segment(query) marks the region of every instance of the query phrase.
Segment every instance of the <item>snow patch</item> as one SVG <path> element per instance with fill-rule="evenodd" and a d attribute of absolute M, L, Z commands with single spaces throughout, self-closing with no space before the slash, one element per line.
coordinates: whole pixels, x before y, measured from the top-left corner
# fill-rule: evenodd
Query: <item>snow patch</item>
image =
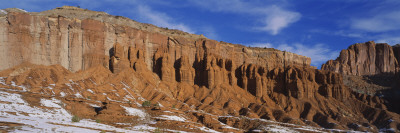
<path fill-rule="evenodd" d="M 378 132 L 396 132 L 396 130 L 392 128 L 383 128 L 378 130 L 380 131 Z"/>
<path fill-rule="evenodd" d="M 63 97 L 67 95 L 63 92 L 60 92 L 61 97 Z"/>
<path fill-rule="evenodd" d="M 169 113 L 173 113 L 173 112 L 167 110 L 165 111 L 162 112 Z"/>
<path fill-rule="evenodd" d="M 87 89 L 87 91 L 88 91 L 93 94 L 95 93 L 90 89 Z"/>
<path fill-rule="evenodd" d="M 15 85 L 17 84 L 13 81 L 11 81 L 11 86 L 16 87 L 23 89 L 23 91 L 27 91 L 27 88 L 25 86 L 21 85 Z"/>
<path fill-rule="evenodd" d="M 8 14 L 8 12 L 4 10 L 0 10 L 0 14 Z"/>
<path fill-rule="evenodd" d="M 5 77 L 0 77 L 0 84 L 4 85 L 8 85 L 5 83 Z"/>
<path fill-rule="evenodd" d="M 40 102 L 42 106 L 57 108 L 62 108 L 60 105 L 62 104 L 60 100 L 53 98 L 51 100 L 45 99 L 41 99 Z"/>
<path fill-rule="evenodd" d="M 97 108 L 101 107 L 101 106 L 94 104 L 87 103 L 89 104 L 87 105 L 90 105 L 92 107 L 96 107 Z"/>
<path fill-rule="evenodd" d="M 124 88 L 129 88 L 130 90 L 130 86 L 129 86 L 123 82 L 121 80 L 121 84 L 122 84 L 126 87 Z"/>
<path fill-rule="evenodd" d="M 177 116 L 165 115 L 160 115 L 160 117 L 155 117 L 155 118 L 167 120 L 179 121 L 184 122 L 186 121 L 186 119 L 182 117 Z"/>
<path fill-rule="evenodd" d="M 28 12 L 27 11 L 23 9 L 17 8 L 19 10 L 24 12 Z"/>
<path fill-rule="evenodd" d="M 48 87 L 44 87 L 51 90 L 53 90 L 53 87 L 49 86 Z"/>
<path fill-rule="evenodd" d="M 142 119 L 144 119 L 147 115 L 147 113 L 146 113 L 142 110 L 130 107 L 126 107 L 121 105 L 121 107 L 123 107 L 128 115 L 135 116 L 137 116 L 141 118 Z"/>
<path fill-rule="evenodd" d="M 0 91 L 0 110 L 0 117 L 2 122 L 6 122 L 19 123 L 24 125 L 12 132 L 98 132 L 102 131 L 113 132 L 150 132 L 156 128 L 146 125 L 136 126 L 132 128 L 128 129 L 123 129 L 108 125 L 97 123 L 93 120 L 84 119 L 79 122 L 71 122 L 72 115 L 62 108 L 59 104 L 63 104 L 61 101 L 54 98 L 50 99 L 41 99 L 40 103 L 44 106 L 52 108 L 50 109 L 36 107 L 32 107 L 22 99 L 20 94 L 11 93 Z M 139 128 L 145 130 L 134 130 Z M 7 113 L 12 112 L 14 113 Z"/>
<path fill-rule="evenodd" d="M 79 93 L 78 92 L 75 94 L 74 95 L 79 98 L 83 98 L 83 96 Z"/>
<path fill-rule="evenodd" d="M 286 132 L 295 133 L 299 133 L 298 131 L 292 130 L 286 127 L 276 125 L 272 125 L 272 124 L 270 125 L 265 125 L 261 127 L 261 130 L 275 132 Z"/>
<path fill-rule="evenodd" d="M 95 83 L 91 78 L 88 79 L 95 85 L 97 85 L 96 81 Z"/>
<path fill-rule="evenodd" d="M 22 100 L 20 95 L 18 94 L 9 93 L 0 91 L 0 101 L 7 102 L 9 102 L 19 104 L 24 104 L 25 102 L 26 101 Z"/>

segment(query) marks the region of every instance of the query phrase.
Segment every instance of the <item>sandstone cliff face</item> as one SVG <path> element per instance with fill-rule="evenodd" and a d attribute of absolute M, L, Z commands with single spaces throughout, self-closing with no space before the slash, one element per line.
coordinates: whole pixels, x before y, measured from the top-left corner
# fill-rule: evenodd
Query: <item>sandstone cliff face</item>
<path fill-rule="evenodd" d="M 174 30 L 167 30 L 150 25 L 143 24 L 121 17 L 112 16 L 102 12 L 87 11 L 79 8 L 70 8 L 64 7 L 38 13 L 10 12 L 0 17 L 0 35 L 1 51 L 0 59 L 5 62 L 0 65 L 0 71 L 15 66 L 24 62 L 47 65 L 59 64 L 71 71 L 85 70 L 93 66 L 100 65 L 107 67 L 116 59 L 111 59 L 112 55 L 116 58 L 128 57 L 128 53 L 129 47 L 140 49 L 145 53 L 143 58 L 150 71 L 156 68 L 153 60 L 156 59 L 156 51 L 164 55 L 168 55 L 168 59 L 162 60 L 172 64 L 183 56 L 187 56 L 187 60 L 189 64 L 193 64 L 197 55 L 214 54 L 223 58 L 231 59 L 235 64 L 252 63 L 263 66 L 274 67 L 281 66 L 285 63 L 291 65 L 309 66 L 310 62 L 310 58 L 272 49 L 267 49 L 247 48 L 243 46 L 230 44 L 207 39 L 201 36 Z M 112 47 L 116 43 L 122 46 L 118 49 L 124 52 L 120 55 L 113 55 Z"/>
<path fill-rule="evenodd" d="M 342 50 L 339 57 L 335 60 L 331 60 L 326 63 L 322 65 L 321 70 L 328 70 L 349 75 L 359 75 L 357 76 L 366 75 L 372 75 L 388 73 L 394 74 L 399 70 L 398 57 L 399 49 L 396 47 L 392 47 L 387 44 L 381 44 L 371 41 L 364 43 L 360 43 L 352 45 L 346 50 Z"/>

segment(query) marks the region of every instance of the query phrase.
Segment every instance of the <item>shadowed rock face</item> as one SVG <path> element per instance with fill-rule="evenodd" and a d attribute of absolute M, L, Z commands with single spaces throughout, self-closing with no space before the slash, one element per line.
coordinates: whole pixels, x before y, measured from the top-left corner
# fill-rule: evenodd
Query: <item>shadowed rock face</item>
<path fill-rule="evenodd" d="M 384 43 L 380 43 L 376 44 L 373 40 L 365 43 L 360 43 L 352 45 L 347 49 L 341 51 L 339 57 L 335 60 L 330 60 L 321 66 L 321 70 L 328 70 L 348 75 L 356 75 L 360 76 L 365 75 L 373 75 L 389 73 L 389 74 L 393 74 L 399 70 L 399 66 L 398 62 L 399 56 L 398 54 L 400 49 L 397 47 L 392 47 L 389 45 Z"/>
<path fill-rule="evenodd" d="M 99 12 L 87 11 L 77 8 L 69 8 L 65 7 L 39 13 L 32 13 L 10 12 L 0 18 L 0 50 L 1 68 L 0 76 L 5 77 L 4 81 L 7 85 L 12 83 L 29 86 L 30 92 L 47 94 L 46 85 L 55 84 L 52 92 L 58 97 L 61 92 L 82 91 L 86 88 L 92 88 L 97 93 L 82 92 L 83 97 L 90 96 L 92 100 L 103 101 L 110 99 L 123 102 L 128 95 L 134 99 L 142 98 L 162 104 L 165 108 L 173 106 L 181 110 L 193 120 L 215 130 L 222 131 L 220 122 L 238 128 L 248 130 L 254 128 L 251 124 L 232 118 L 211 118 L 207 113 L 219 116 L 225 115 L 267 119 L 290 123 L 328 128 L 375 131 L 379 128 L 395 128 L 400 118 L 397 114 L 387 111 L 382 99 L 353 92 L 343 84 L 343 79 L 341 74 L 329 71 L 318 70 L 310 66 L 310 58 L 292 53 L 271 49 L 251 48 L 208 39 L 200 36 L 173 30 L 168 30 Z M 349 67 L 337 69 L 356 74 L 371 72 L 393 72 L 397 65 L 395 54 L 391 48 L 383 44 L 376 44 L 372 43 L 351 47 L 353 50 L 342 51 L 340 61 L 329 61 L 333 64 L 347 63 Z M 395 120 L 392 125 L 380 125 L 379 122 L 390 118 Z M 363 64 L 374 61 L 373 66 L 361 67 L 357 64 Z M 374 128 L 353 127 L 354 123 L 359 125 L 363 124 Z M 24 62 L 47 65 L 57 64 L 52 66 L 40 66 L 22 63 Z M 324 65 L 324 69 L 337 68 L 333 65 Z M 372 55 L 376 58 L 366 58 L 358 55 Z M 361 52 L 362 47 L 371 52 Z M 90 114 L 81 114 L 90 118 Z M 354 58 L 358 61 L 348 61 Z M 385 64 L 392 62 L 393 66 Z M 69 92 L 65 95 L 75 95 Z"/>

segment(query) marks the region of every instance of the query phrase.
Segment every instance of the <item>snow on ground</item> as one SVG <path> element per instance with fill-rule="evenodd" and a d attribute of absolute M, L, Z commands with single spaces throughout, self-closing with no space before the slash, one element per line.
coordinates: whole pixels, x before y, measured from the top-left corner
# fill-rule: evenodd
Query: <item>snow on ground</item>
<path fill-rule="evenodd" d="M 121 107 L 123 107 L 127 113 L 129 115 L 133 116 L 137 116 L 141 118 L 142 119 L 144 119 L 148 114 L 142 110 L 130 107 L 126 107 L 121 105 Z"/>
<path fill-rule="evenodd" d="M 78 92 L 75 94 L 74 95 L 78 98 L 83 98 L 83 96 Z"/>
<path fill-rule="evenodd" d="M 87 91 L 93 94 L 95 93 L 90 89 L 87 89 Z"/>
<path fill-rule="evenodd" d="M 186 122 L 186 119 L 182 117 L 169 115 L 160 115 L 160 117 L 153 117 L 156 118 L 166 120 L 170 120 L 177 121 Z"/>
<path fill-rule="evenodd" d="M 396 130 L 392 128 L 387 129 L 389 128 L 383 128 L 378 130 L 380 131 L 378 132 L 396 132 Z"/>
<path fill-rule="evenodd" d="M 98 108 L 102 106 L 96 104 L 92 104 L 88 103 L 89 106 Z"/>
<path fill-rule="evenodd" d="M 0 10 L 0 14 L 9 14 L 4 10 Z"/>
<path fill-rule="evenodd" d="M 0 77 L 0 84 L 4 85 L 8 85 L 5 83 L 5 78 L 7 77 Z"/>
<path fill-rule="evenodd" d="M 276 125 L 272 125 L 273 124 L 269 125 L 263 125 L 261 128 L 262 130 L 267 131 L 276 132 L 280 132 L 284 133 L 285 132 L 290 133 L 288 132 L 293 133 L 299 133 L 298 131 L 289 129 L 289 128 Z"/>
<path fill-rule="evenodd" d="M 95 85 L 97 85 L 96 81 L 95 83 L 91 78 L 88 79 Z"/>
<path fill-rule="evenodd" d="M 61 101 L 57 99 L 53 98 L 51 100 L 45 99 L 41 99 L 40 102 L 42 106 L 57 108 L 63 108 L 59 105 L 62 105 Z"/>
<path fill-rule="evenodd" d="M 0 92 L 0 101 L 7 102 L 15 103 L 20 104 L 22 104 L 26 102 L 22 100 L 20 95 L 18 94 L 9 93 L 1 91 Z"/>
<path fill-rule="evenodd" d="M 0 91 L 0 121 L 5 122 L 10 122 L 24 124 L 20 128 L 16 128 L 13 132 L 87 132 L 87 133 L 104 131 L 115 132 L 149 132 L 153 131 L 153 127 L 145 125 L 138 126 L 128 129 L 117 128 L 115 127 L 99 123 L 97 123 L 93 120 L 84 119 L 79 122 L 72 122 L 71 120 L 72 116 L 69 112 L 62 108 L 63 103 L 61 101 L 54 98 L 50 99 L 40 99 L 40 105 L 48 108 L 32 107 L 22 99 L 20 94 L 11 93 L 2 91 Z M 135 130 L 140 128 L 144 130 Z"/>
<path fill-rule="evenodd" d="M 203 126 L 204 127 L 197 127 L 201 130 L 209 133 L 219 133 L 219 132 L 211 129 Z"/>
<path fill-rule="evenodd" d="M 63 92 L 60 92 L 61 97 L 63 97 L 67 95 Z"/>
<path fill-rule="evenodd" d="M 263 132 L 267 131 L 278 132 L 300 132 L 304 131 L 315 132 L 325 132 L 329 131 L 327 129 L 319 128 L 308 126 L 299 125 L 287 123 L 278 122 L 269 120 L 253 118 L 244 117 L 242 118 L 253 120 L 258 120 L 266 123 L 259 127 L 259 128 L 252 130 L 252 132 Z M 330 130 L 338 132 L 354 132 L 354 131 L 336 130 L 334 130 L 330 129 Z M 241 118 L 233 116 L 218 116 L 221 117 L 233 117 L 238 119 L 242 119 Z M 226 124 L 221 123 L 224 125 Z"/>
<path fill-rule="evenodd" d="M 17 84 L 13 81 L 11 81 L 11 86 L 16 87 L 23 89 L 23 91 L 27 91 L 27 88 L 25 86 L 21 85 L 15 85 Z"/>
<path fill-rule="evenodd" d="M 28 12 L 27 11 L 23 9 L 17 8 L 19 10 L 24 12 Z"/>

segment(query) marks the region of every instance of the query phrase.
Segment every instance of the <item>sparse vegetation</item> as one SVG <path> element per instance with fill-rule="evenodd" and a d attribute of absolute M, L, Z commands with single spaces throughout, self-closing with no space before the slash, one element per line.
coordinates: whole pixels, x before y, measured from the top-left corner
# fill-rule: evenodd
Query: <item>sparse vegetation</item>
<path fill-rule="evenodd" d="M 155 103 L 154 105 L 153 103 L 153 107 L 160 107 L 159 103 Z"/>
<path fill-rule="evenodd" d="M 101 123 L 101 120 L 97 119 L 96 118 L 96 123 Z"/>
<path fill-rule="evenodd" d="M 176 105 L 174 105 L 176 104 L 172 105 L 172 109 L 176 109 Z"/>
<path fill-rule="evenodd" d="M 154 133 L 163 133 L 163 131 L 159 128 L 157 127 L 154 131 Z"/>
<path fill-rule="evenodd" d="M 160 109 L 160 105 L 157 101 L 157 103 L 153 104 L 153 110 L 159 110 Z"/>
<path fill-rule="evenodd" d="M 78 116 L 74 115 L 71 120 L 73 122 L 79 122 L 80 120 L 80 118 Z"/>
<path fill-rule="evenodd" d="M 142 103 L 142 107 L 150 107 L 151 105 L 151 101 L 145 101 Z"/>

